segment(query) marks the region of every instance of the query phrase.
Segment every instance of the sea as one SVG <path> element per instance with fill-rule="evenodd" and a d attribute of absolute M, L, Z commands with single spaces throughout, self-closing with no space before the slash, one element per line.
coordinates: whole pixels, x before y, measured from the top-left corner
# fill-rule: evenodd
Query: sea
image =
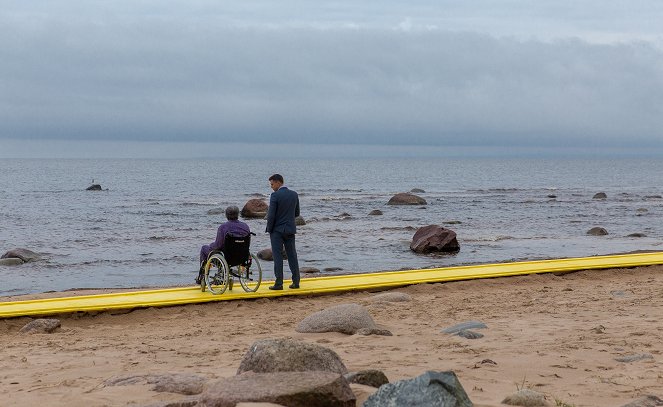
<path fill-rule="evenodd" d="M 299 227 L 296 241 L 301 266 L 321 269 L 316 275 L 369 272 L 613 254 L 644 250 L 663 250 L 663 160 L 655 158 L 547 158 L 463 157 L 303 158 L 290 159 L 246 158 L 220 151 L 217 158 L 201 159 L 47 159 L 0 159 L 0 254 L 14 248 L 26 248 L 41 254 L 41 260 L 17 266 L 0 266 L 0 296 L 91 288 L 136 288 L 192 285 L 197 272 L 200 245 L 212 242 L 224 215 L 217 213 L 228 205 L 242 206 L 255 196 L 269 200 L 269 175 L 281 172 L 288 186 L 299 193 L 304 225 Z M 421 255 L 408 248 L 418 227 L 435 224 L 454 230 L 461 248 L 458 253 Z M 387 206 L 392 195 L 416 189 L 428 204 L 419 206 Z M 265 219 L 247 219 L 256 235 L 251 242 L 254 253 L 269 246 Z M 264 280 L 273 279 L 273 263 L 261 260 Z M 586 234 L 593 227 L 605 227 L 609 235 L 595 236 Z M 86 191 L 91 182 L 102 184 L 102 191 Z M 607 194 L 607 199 L 593 199 L 599 191 Z M 368 215 L 377 208 L 383 215 Z"/>

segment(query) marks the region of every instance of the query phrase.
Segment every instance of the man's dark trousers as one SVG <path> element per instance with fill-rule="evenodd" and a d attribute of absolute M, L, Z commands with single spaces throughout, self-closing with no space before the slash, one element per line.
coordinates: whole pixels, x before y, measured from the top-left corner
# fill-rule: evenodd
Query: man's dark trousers
<path fill-rule="evenodd" d="M 289 267 L 292 274 L 292 281 L 294 285 L 298 286 L 300 282 L 300 276 L 297 256 L 295 244 L 295 234 L 285 234 L 274 230 L 270 235 L 271 246 L 274 264 L 275 284 L 276 286 L 283 285 L 283 263 L 282 248 L 286 247 L 285 250 L 288 260 Z"/>

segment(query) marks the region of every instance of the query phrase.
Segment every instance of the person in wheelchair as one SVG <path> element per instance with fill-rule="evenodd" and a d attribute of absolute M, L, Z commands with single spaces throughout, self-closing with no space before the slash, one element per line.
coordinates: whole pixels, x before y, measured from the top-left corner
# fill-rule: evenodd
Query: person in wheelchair
<path fill-rule="evenodd" d="M 218 228 L 215 241 L 208 245 L 203 245 L 200 250 L 200 265 L 198 277 L 196 279 L 196 284 L 200 284 L 204 274 L 204 266 L 210 253 L 214 251 L 222 251 L 225 243 L 226 235 L 241 237 L 250 235 L 251 232 L 249 226 L 245 223 L 238 220 L 239 216 L 239 208 L 236 206 L 228 206 L 225 211 L 227 222 L 221 224 Z"/>

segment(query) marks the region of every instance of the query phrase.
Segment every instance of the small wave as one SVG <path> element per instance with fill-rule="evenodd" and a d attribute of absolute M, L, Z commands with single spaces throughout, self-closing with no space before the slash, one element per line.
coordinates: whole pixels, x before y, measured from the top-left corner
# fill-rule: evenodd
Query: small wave
<path fill-rule="evenodd" d="M 342 201 L 346 201 L 346 202 L 362 200 L 364 198 L 360 197 L 356 197 L 340 196 L 323 196 L 319 198 L 322 201 L 327 201 L 327 202 L 331 201 L 335 201 L 337 202 Z"/>
<path fill-rule="evenodd" d="M 176 239 L 178 238 L 171 236 L 151 236 L 147 239 L 151 240 L 156 241 L 178 240 Z"/>
<path fill-rule="evenodd" d="M 381 227 L 380 230 L 389 231 L 411 231 L 416 230 L 418 229 L 412 226 L 404 226 L 402 227 Z"/>
<path fill-rule="evenodd" d="M 504 240 L 508 240 L 515 239 L 514 237 L 506 235 L 502 235 L 498 236 L 494 236 L 484 237 L 472 239 L 462 239 L 466 242 L 495 242 Z"/>
<path fill-rule="evenodd" d="M 214 203 L 198 202 L 184 202 L 179 205 L 184 206 L 212 206 L 216 205 Z"/>

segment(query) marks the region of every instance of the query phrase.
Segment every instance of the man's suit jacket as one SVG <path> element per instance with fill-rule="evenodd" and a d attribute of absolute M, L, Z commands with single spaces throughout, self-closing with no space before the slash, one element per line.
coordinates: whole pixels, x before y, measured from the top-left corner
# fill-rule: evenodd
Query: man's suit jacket
<path fill-rule="evenodd" d="M 282 186 L 281 188 L 271 194 L 268 212 L 266 232 L 271 233 L 275 231 L 285 234 L 296 234 L 295 217 L 300 215 L 300 211 L 298 195 L 295 191 L 290 190 L 286 187 Z"/>

